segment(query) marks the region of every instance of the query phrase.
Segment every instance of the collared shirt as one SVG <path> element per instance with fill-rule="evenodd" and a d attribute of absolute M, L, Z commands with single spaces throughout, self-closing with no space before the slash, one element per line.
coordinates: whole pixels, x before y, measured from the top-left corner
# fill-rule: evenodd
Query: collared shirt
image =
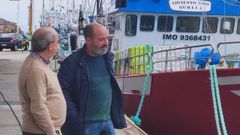
<path fill-rule="evenodd" d="M 47 65 L 50 63 L 50 60 L 46 60 L 41 56 L 38 54 L 34 52 L 33 52 L 30 54 L 34 57 L 38 58 L 39 60 Z"/>

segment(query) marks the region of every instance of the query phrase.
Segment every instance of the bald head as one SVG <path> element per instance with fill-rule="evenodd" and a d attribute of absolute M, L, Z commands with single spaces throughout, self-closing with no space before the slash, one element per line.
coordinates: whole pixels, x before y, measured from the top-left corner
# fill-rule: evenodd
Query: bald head
<path fill-rule="evenodd" d="M 92 23 L 90 24 L 85 27 L 83 32 L 85 39 L 88 37 L 93 38 L 96 31 L 103 29 L 107 30 L 106 29 L 103 25 L 102 25 L 98 23 Z"/>
<path fill-rule="evenodd" d="M 40 28 L 35 31 L 32 37 L 32 51 L 35 52 L 41 52 L 47 49 L 49 44 L 54 42 L 57 39 L 58 35 L 56 31 L 52 28 L 42 27 L 44 28 Z"/>

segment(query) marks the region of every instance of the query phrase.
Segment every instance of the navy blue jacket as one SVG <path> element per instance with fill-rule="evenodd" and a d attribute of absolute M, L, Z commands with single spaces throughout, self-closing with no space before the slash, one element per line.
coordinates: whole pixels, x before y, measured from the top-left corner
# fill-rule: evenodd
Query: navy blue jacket
<path fill-rule="evenodd" d="M 63 135 L 84 135 L 85 118 L 86 112 L 87 104 L 89 89 L 89 71 L 85 59 L 86 58 L 85 47 L 84 47 L 73 53 L 62 62 L 59 70 L 58 77 L 61 87 L 67 103 L 67 115 L 65 123 L 62 128 Z M 122 107 L 122 94 L 114 76 L 113 72 L 112 63 L 114 56 L 111 52 L 108 52 L 103 56 L 109 71 L 111 79 L 111 85 L 113 90 L 112 94 L 111 117 L 114 127 L 118 129 L 125 128 L 126 124 Z"/>

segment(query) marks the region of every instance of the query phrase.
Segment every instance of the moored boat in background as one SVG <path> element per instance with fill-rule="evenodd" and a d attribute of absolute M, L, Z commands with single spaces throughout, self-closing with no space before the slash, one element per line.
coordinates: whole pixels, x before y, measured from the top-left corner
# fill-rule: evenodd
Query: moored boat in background
<path fill-rule="evenodd" d="M 110 32 L 113 36 L 111 49 L 115 54 L 115 69 L 119 85 L 123 92 L 125 112 L 129 116 L 139 117 L 141 120 L 139 124 L 142 129 L 151 135 L 157 135 L 161 134 L 166 135 L 204 135 L 227 134 L 236 135 L 240 134 L 238 127 L 240 123 L 240 119 L 239 115 L 240 111 L 237 106 L 240 102 L 240 66 L 239 55 L 240 43 L 239 39 L 240 33 L 240 18 L 239 1 L 220 1 L 214 0 L 204 1 L 182 0 L 171 0 L 167 1 L 157 0 L 130 0 L 122 1 L 120 0 L 116 2 L 109 15 L 109 26 Z M 216 71 L 215 77 L 211 71 Z"/>

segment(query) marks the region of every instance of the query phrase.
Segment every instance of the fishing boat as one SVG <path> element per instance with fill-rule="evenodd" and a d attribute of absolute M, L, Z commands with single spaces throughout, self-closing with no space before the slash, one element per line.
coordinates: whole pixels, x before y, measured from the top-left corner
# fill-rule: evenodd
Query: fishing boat
<path fill-rule="evenodd" d="M 226 135 L 239 135 L 240 115 L 240 109 L 238 106 L 240 103 L 240 63 L 239 59 L 240 31 L 240 0 L 167 0 L 115 0 L 108 16 L 108 26 L 112 39 L 111 49 L 115 54 L 115 70 L 118 82 L 123 92 L 124 110 L 127 115 L 147 133 L 151 135 Z"/>

